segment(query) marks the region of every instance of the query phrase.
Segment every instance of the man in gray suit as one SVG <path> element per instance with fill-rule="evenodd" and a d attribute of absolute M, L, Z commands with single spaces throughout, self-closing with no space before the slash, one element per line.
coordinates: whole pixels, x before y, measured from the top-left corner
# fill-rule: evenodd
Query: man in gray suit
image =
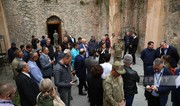
<path fill-rule="evenodd" d="M 72 81 L 71 74 L 72 73 L 68 70 L 69 66 L 70 61 L 71 63 L 72 56 L 68 53 L 64 53 L 62 58 L 54 67 L 54 81 L 56 86 L 57 86 L 59 94 L 60 94 L 60 97 L 62 100 L 66 105 L 66 106 L 70 106 L 71 92 L 71 86 L 74 85 L 74 81 Z"/>
<path fill-rule="evenodd" d="M 39 61 L 40 59 L 41 68 L 43 76 L 43 78 L 47 78 L 51 79 L 52 71 L 53 71 L 52 66 L 53 63 L 54 65 L 54 61 L 51 61 L 50 57 L 48 55 L 49 51 L 47 47 L 43 47 L 42 50 L 42 54 L 40 56 Z"/>

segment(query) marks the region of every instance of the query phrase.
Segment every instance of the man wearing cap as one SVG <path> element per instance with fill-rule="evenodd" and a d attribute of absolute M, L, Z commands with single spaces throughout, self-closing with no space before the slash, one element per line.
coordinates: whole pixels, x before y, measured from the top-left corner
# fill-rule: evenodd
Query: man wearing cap
<path fill-rule="evenodd" d="M 123 74 L 125 74 L 125 70 L 123 69 L 123 65 L 121 65 L 120 61 L 115 61 L 112 66 L 112 70 L 111 73 L 107 76 L 103 82 L 103 87 L 104 91 L 103 98 L 104 96 L 103 101 L 103 106 L 124 106 L 124 95 L 123 84 L 123 80 L 121 76 Z"/>
<path fill-rule="evenodd" d="M 124 51 L 124 47 L 123 38 L 122 40 L 119 36 L 118 39 L 117 43 L 114 43 L 113 47 L 114 51 L 114 61 L 121 61 L 122 53 L 123 49 Z"/>
<path fill-rule="evenodd" d="M 11 47 L 12 48 L 8 49 L 8 57 L 9 63 L 11 63 L 15 57 L 15 54 L 14 54 L 16 50 L 18 50 L 17 46 L 16 48 L 16 43 L 14 42 L 11 43 Z"/>

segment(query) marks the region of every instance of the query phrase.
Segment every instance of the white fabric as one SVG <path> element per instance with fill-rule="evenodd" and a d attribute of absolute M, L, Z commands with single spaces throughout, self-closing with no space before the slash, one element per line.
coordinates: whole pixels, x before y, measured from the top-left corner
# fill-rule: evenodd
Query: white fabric
<path fill-rule="evenodd" d="M 177 89 L 180 85 L 180 74 L 176 79 L 175 81 L 176 87 Z"/>
<path fill-rule="evenodd" d="M 24 72 L 21 72 L 24 74 L 30 78 L 31 78 L 29 74 Z"/>
<path fill-rule="evenodd" d="M 112 65 L 109 63 L 105 62 L 105 63 L 100 64 L 103 68 L 103 74 L 101 76 L 104 80 L 105 78 L 109 73 L 110 75 L 110 73 L 112 69 Z"/>

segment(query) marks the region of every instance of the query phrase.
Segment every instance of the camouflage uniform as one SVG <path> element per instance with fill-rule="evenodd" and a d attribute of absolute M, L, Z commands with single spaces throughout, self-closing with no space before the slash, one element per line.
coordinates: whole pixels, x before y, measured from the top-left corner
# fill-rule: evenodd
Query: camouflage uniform
<path fill-rule="evenodd" d="M 121 61 L 122 53 L 122 52 L 124 49 L 124 44 L 121 40 L 120 42 L 116 43 L 113 45 L 114 53 L 114 61 Z"/>
<path fill-rule="evenodd" d="M 110 74 L 105 78 L 105 80 L 103 82 L 103 87 L 104 91 L 103 98 L 103 106 L 120 106 L 120 104 L 122 101 L 123 99 L 124 101 L 124 95 L 123 84 L 123 80 L 121 76 L 116 78 L 114 77 Z"/>

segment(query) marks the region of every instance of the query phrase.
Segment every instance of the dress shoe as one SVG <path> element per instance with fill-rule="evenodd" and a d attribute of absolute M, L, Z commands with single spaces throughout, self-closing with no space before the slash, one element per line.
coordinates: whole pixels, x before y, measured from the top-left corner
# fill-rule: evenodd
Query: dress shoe
<path fill-rule="evenodd" d="M 82 92 L 83 93 L 80 93 L 78 94 L 84 96 L 87 95 L 86 93 Z"/>

